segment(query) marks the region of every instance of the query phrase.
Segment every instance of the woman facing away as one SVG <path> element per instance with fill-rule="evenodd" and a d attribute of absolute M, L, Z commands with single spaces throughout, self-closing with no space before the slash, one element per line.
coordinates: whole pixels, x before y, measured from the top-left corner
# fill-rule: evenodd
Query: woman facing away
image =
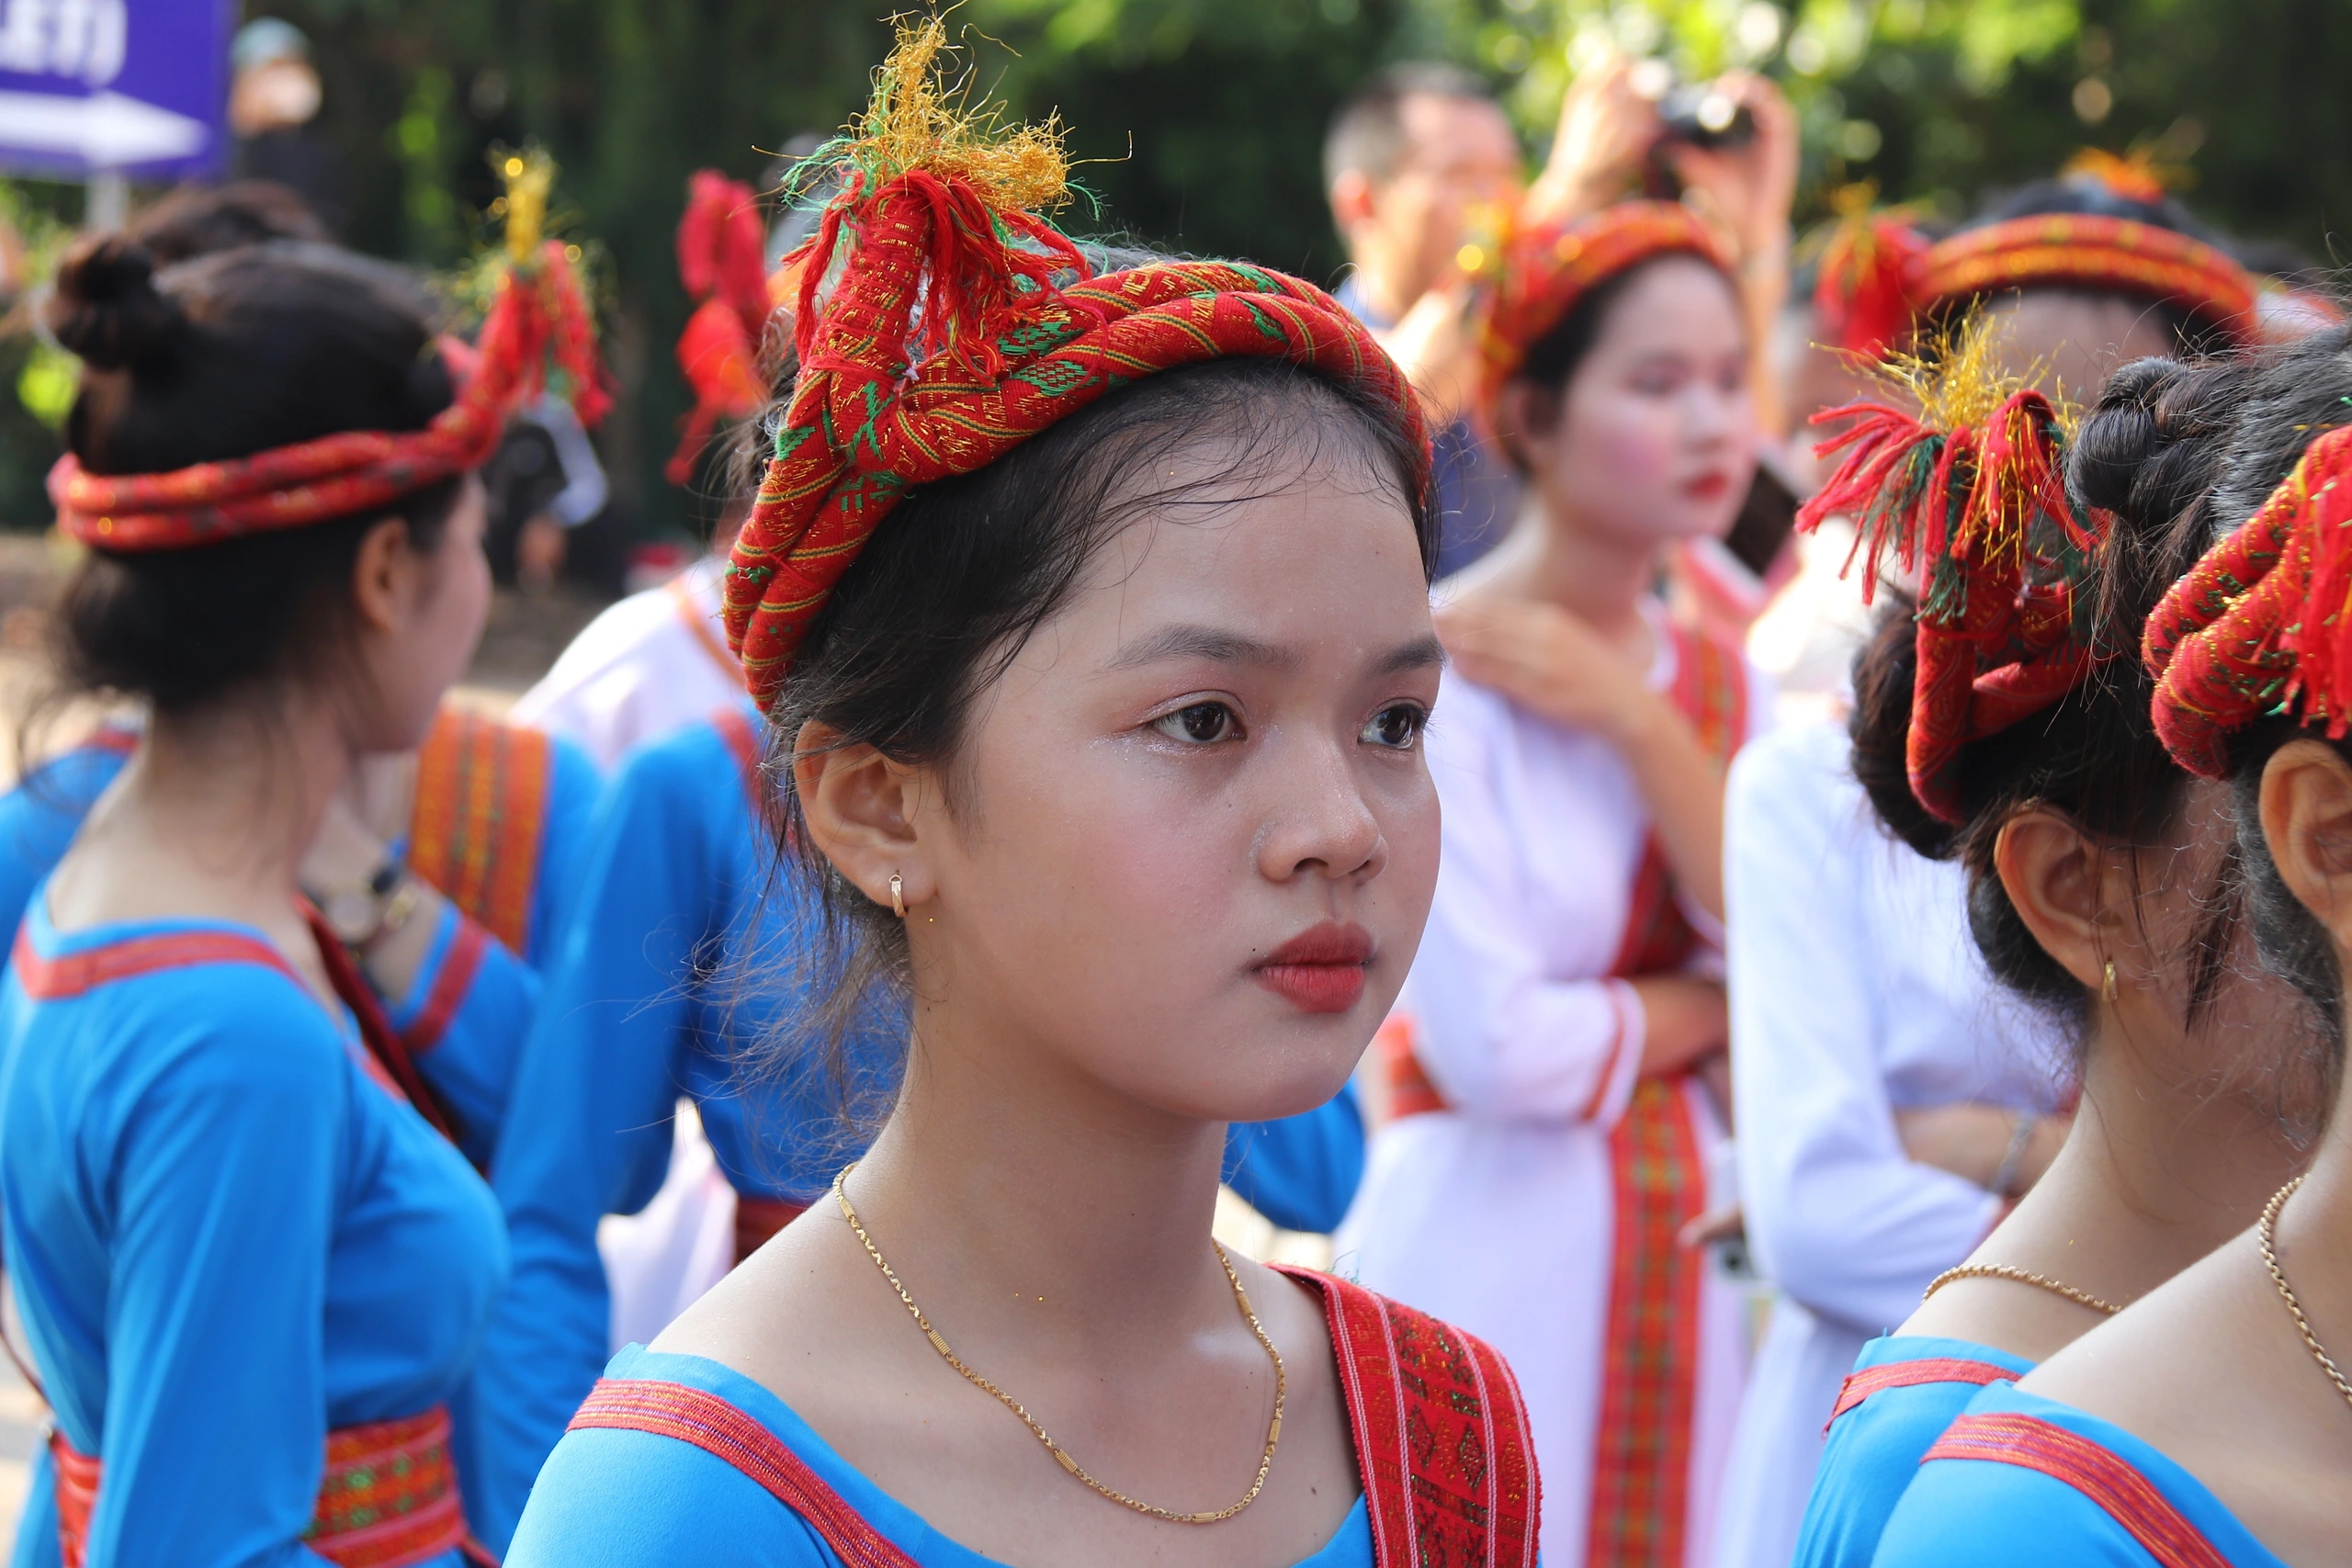
<path fill-rule="evenodd" d="M 2344 1562 L 2352 1529 L 2352 1396 L 2337 1357 L 2352 1337 L 2352 1162 L 2338 1070 L 2331 1086 L 2335 1112 L 2304 1174 L 2264 1196 L 2252 1224 L 2115 1318 L 2082 1336 L 2017 1384 L 1986 1388 L 1937 1440 L 1887 1526 L 1876 1561 L 1883 1564 L 2081 1563 L 2312 1568 Z M 2352 775 L 2342 737 L 2346 654 L 2343 565 L 2352 473 L 2341 411 L 2352 394 L 2352 334 L 2339 326 L 2270 356 L 2249 371 L 2158 365 L 2136 367 L 2137 397 L 2109 396 L 2081 446 L 2120 472 L 2165 465 L 2170 442 L 2197 445 L 2218 481 L 2182 508 L 2164 550 L 2116 558 L 2120 592 L 2162 595 L 2143 640 L 2156 732 L 2175 761 L 2231 802 L 2253 937 L 2265 961 L 2318 1007 L 2340 1043 L 2351 893 Z"/>
<path fill-rule="evenodd" d="M 1716 237 L 1680 206 L 1636 202 L 1515 238 L 1487 323 L 1493 421 L 1535 498 L 1521 527 L 1463 578 L 1438 622 L 1459 676 L 1431 741 L 1430 770 L 1444 805 L 1444 853 L 1430 922 L 1388 1041 L 1393 1122 L 1375 1137 L 1364 1189 L 1336 1244 L 1367 1284 L 1467 1325 L 1500 1348 L 1521 1377 L 1546 1481 L 1549 1561 L 1679 1564 L 1704 1540 L 1746 1357 L 1737 1287 L 1677 1235 L 1706 1206 L 1709 1162 L 1725 1130 L 1699 1069 L 1722 1067 L 1726 1020 L 1717 958 L 1724 764 L 1769 712 L 1769 699 L 1736 650 L 1676 629 L 1654 592 L 1668 543 L 1723 533 L 1749 486 L 1757 438 L 1740 301 Z"/>
<path fill-rule="evenodd" d="M 449 1139 L 450 1123 L 331 930 L 300 902 L 299 868 L 330 805 L 364 756 L 414 748 L 480 635 L 488 603 L 481 491 L 471 479 L 518 398 L 539 382 L 545 338 L 586 344 L 560 247 L 526 250 L 502 284 L 471 374 L 456 375 L 412 288 L 379 265 L 321 246 L 246 247 L 154 273 L 142 250 L 115 236 L 86 242 L 62 271 L 49 321 L 85 366 L 52 488 L 63 532 L 88 547 L 60 613 L 69 686 L 144 700 L 149 736 L 29 904 L 0 998 L 0 1218 L 31 1359 L 56 1421 L 15 1547 L 17 1563 L 455 1563 L 466 1534 L 448 1416 L 506 1270 L 504 1237 L 490 1191 Z"/>
<path fill-rule="evenodd" d="M 1252 266 L 1164 262 L 1091 278 L 1081 254 L 1026 209 L 1059 197 L 1061 157 L 1042 132 L 989 141 L 937 107 L 938 23 L 903 39 L 844 163 L 853 173 L 820 233 L 799 340 L 805 372 L 776 423 L 776 456 L 729 572 L 729 628 L 786 757 L 789 850 L 823 875 L 855 964 L 912 998 L 904 1082 L 872 1148 L 819 1201 L 646 1348 L 622 1352 L 539 1475 L 509 1563 L 979 1564 L 1402 1564 L 1432 1555 L 1532 1563 L 1536 1481 L 1510 1371 L 1477 1341 L 1338 1280 L 1279 1274 L 1221 1253 L 1209 1233 L 1226 1123 L 1305 1111 L 1338 1091 L 1403 977 L 1436 874 L 1436 799 L 1418 749 L 1440 661 L 1427 611 L 1427 449 L 1409 390 L 1360 326 L 1318 290 Z"/>
<path fill-rule="evenodd" d="M 1727 829 L 1731 970 L 1743 1206 L 1760 1265 L 1781 1292 L 1752 1373 L 1726 1493 L 1717 1568 L 1781 1568 L 1793 1551 L 1824 1450 L 1824 1423 L 1867 1339 L 1907 1318 L 1929 1280 L 1965 1260 L 2057 1153 L 2068 1132 L 2053 1084 L 2086 1021 L 2074 1002 L 2038 992 L 2013 964 L 1992 976 L 1967 931 L 1968 840 L 1979 825 L 1941 823 L 1911 806 L 1901 761 L 1908 693 L 1898 681 L 1878 744 L 1892 808 L 1927 831 L 1889 834 L 1856 779 L 1845 725 L 1827 721 L 1781 731 L 1744 754 L 1732 780 Z M 1826 249 L 1813 315 L 1823 337 L 1863 356 L 1905 347 L 1931 357 L 1963 344 L 1989 372 L 2052 394 L 2095 386 L 2128 359 L 2252 339 L 2254 282 L 2228 254 L 2177 226 L 2191 221 L 2175 204 L 2128 198 L 2086 170 L 2013 196 L 1984 220 L 1930 244 L 1882 219 L 1838 233 Z M 1826 1440 L 1849 1467 L 1855 1445 L 1883 1459 L 1883 1487 L 1862 1487 L 1848 1473 L 1820 1495 L 1854 1516 L 1815 1509 L 1804 1560 L 1866 1561 L 1876 1529 L 1935 1425 L 1885 1450 L 1860 1437 L 1879 1417 L 1860 1409 L 1830 1426 Z M 2093 798 L 2120 801 L 2123 780 L 2163 770 L 2143 724 L 2132 750 L 2082 760 Z M 1849 493 L 1808 544 L 1850 577 L 1855 529 L 1876 502 Z M 2099 624 L 2093 637 L 2128 647 L 2145 604 Z M 2077 762 L 2028 758 L 1984 738 L 1975 751 L 2064 774 Z M 1964 1403 L 1972 1386 L 1892 1396 L 1881 1406 Z M 1871 1348 L 1875 1377 L 1904 1357 L 1902 1340 L 1882 1340 Z M 2241 1020 L 2205 1047 L 2245 1053 Z M 2085 700 L 2105 697 L 2102 671 Z M 1863 306 L 1895 304 L 1876 320 Z"/>
<path fill-rule="evenodd" d="M 1853 766 L 1881 820 L 1917 852 L 1963 867 L 1969 926 L 1995 979 L 2075 1035 L 2080 1098 L 2071 1130 L 2051 1168 L 1964 1262 L 1940 1273 L 1900 1329 L 1864 1347 L 1838 1397 L 1796 1555 L 1801 1563 L 1863 1563 L 1927 1447 L 1984 1383 L 2014 1379 L 2234 1235 L 2307 1157 L 2335 1073 L 2335 1052 L 2314 1035 L 2290 987 L 2263 979 L 2239 938 L 2226 800 L 2173 766 L 2146 717 L 2148 685 L 2120 651 L 2135 646 L 2151 594 L 2098 590 L 2093 551 L 2127 572 L 2154 553 L 2175 517 L 2211 484 L 2213 453 L 2194 424 L 2168 426 L 2128 464 L 2116 462 L 2111 433 L 2127 410 L 2159 422 L 2142 367 L 2120 372 L 2074 457 L 2074 489 L 2061 481 L 2061 420 L 2040 394 L 1966 382 L 1982 344 L 1968 348 L 1928 401 L 1950 427 L 1879 418 L 1840 479 L 1884 476 L 1872 495 L 1833 483 L 1868 531 L 1935 590 L 1924 606 L 1898 597 L 1858 665 Z M 1914 479 L 1948 455 L 1956 476 L 1949 512 Z M 1961 515 L 1963 525 L 1939 537 L 1927 525 L 1933 515 Z"/>

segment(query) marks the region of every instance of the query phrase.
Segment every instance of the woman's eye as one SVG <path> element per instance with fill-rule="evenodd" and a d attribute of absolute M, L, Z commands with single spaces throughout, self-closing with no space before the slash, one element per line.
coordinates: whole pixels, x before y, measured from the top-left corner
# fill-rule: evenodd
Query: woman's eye
<path fill-rule="evenodd" d="M 1368 722 L 1359 738 L 1365 743 L 1398 750 L 1412 750 L 1427 723 L 1427 713 L 1416 704 L 1396 704 L 1382 710 Z"/>
<path fill-rule="evenodd" d="M 1203 702 L 1188 705 L 1154 721 L 1154 728 L 1170 738 L 1204 744 L 1236 739 L 1240 731 L 1238 717 L 1226 704 L 1219 702 Z"/>

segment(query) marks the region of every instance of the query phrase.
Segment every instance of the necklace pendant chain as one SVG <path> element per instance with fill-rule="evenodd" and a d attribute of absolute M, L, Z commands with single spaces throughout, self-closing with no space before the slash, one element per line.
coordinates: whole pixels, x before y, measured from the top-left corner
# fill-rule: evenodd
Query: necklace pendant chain
<path fill-rule="evenodd" d="M 2267 1271 L 2312 1357 L 2347 1404 L 2352 1405 L 2352 1386 L 2317 1337 L 2285 1274 L 2276 1251 L 2276 1226 L 2285 1202 L 2302 1184 L 2303 1177 L 2298 1176 L 2277 1192 L 2267 1203 L 2256 1229 L 2258 1246 Z"/>
<path fill-rule="evenodd" d="M 1102 1497 L 1146 1516 L 1179 1524 L 1209 1525 L 1230 1519 L 1250 1506 L 1263 1492 L 1279 1440 L 1286 1394 L 1286 1377 L 1282 1357 L 1251 1306 L 1235 1269 L 1221 1246 L 1212 1243 L 1244 1319 L 1272 1363 L 1275 1380 L 1274 1405 L 1261 1455 L 1252 1484 L 1240 1500 L 1215 1512 L 1184 1512 L 1168 1509 L 1133 1498 L 1096 1480 L 1049 1436 L 1043 1425 L 1014 1398 L 961 1359 L 930 1321 L 896 1274 L 860 1220 L 845 1191 L 846 1178 L 855 1168 L 855 1161 L 837 1174 L 831 1193 L 854 1235 L 938 1355 L 963 1378 L 1003 1404 L 1023 1423 L 1066 1472 Z"/>

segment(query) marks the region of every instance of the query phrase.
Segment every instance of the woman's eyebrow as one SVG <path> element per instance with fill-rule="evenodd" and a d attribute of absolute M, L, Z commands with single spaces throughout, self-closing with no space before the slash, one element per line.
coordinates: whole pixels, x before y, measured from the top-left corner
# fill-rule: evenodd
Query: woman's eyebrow
<path fill-rule="evenodd" d="M 1184 658 L 1281 668 L 1295 667 L 1300 660 L 1299 653 L 1241 634 L 1201 625 L 1184 624 L 1167 627 L 1124 648 L 1112 662 L 1113 669 L 1133 668 L 1168 659 Z"/>
<path fill-rule="evenodd" d="M 1374 673 L 1383 677 L 1427 668 L 1442 667 L 1445 661 L 1442 645 L 1433 634 L 1399 645 L 1376 663 Z"/>

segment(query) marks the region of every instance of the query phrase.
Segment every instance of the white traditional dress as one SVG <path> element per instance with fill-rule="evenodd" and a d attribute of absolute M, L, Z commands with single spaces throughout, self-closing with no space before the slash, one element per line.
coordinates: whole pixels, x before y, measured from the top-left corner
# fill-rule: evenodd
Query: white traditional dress
<path fill-rule="evenodd" d="M 572 640 L 545 676 L 515 703 L 511 718 L 573 740 L 588 750 L 603 770 L 610 771 L 631 748 L 730 706 L 744 694 L 740 666 L 729 649 L 719 616 L 723 558 L 706 555 L 664 585 L 631 595 L 604 611 Z"/>
<path fill-rule="evenodd" d="M 1962 868 L 1921 858 L 1882 828 L 1852 773 L 1844 727 L 1826 721 L 1774 734 L 1748 749 L 1735 765 L 1727 804 L 1726 893 L 1740 1184 L 1749 1241 L 1781 1295 L 1753 1367 L 1722 1506 L 1716 1568 L 1787 1568 L 1821 1451 L 1824 1427 L 1864 1341 L 1905 1321 L 1935 1275 L 1964 1259 L 1999 1217 L 2001 1201 L 1965 1179 L 1909 1160 L 1894 1122 L 1895 1111 L 1973 1100 L 2045 1112 L 2058 1104 L 2063 1054 L 2054 1030 L 1995 986 L 1968 930 Z"/>
<path fill-rule="evenodd" d="M 1451 681 L 1427 744 L 1443 809 L 1442 871 L 1428 930 L 1383 1043 L 1390 1062 L 1395 1120 L 1375 1137 L 1364 1187 L 1338 1239 L 1338 1270 L 1481 1336 L 1505 1355 L 1521 1382 L 1544 1480 L 1544 1557 L 1552 1568 L 1692 1568 L 1712 1542 L 1713 1503 L 1736 1417 L 1746 1357 L 1741 1289 L 1674 1234 L 1707 1205 L 1709 1156 L 1725 1137 L 1720 1118 L 1696 1079 L 1639 1079 L 1645 1020 L 1629 977 L 1719 964 L 1713 922 L 1675 895 L 1631 770 L 1603 739 L 1541 717 L 1481 687 Z M 1723 755 L 1770 715 L 1769 691 L 1736 651 L 1672 631 L 1653 607 L 1658 652 L 1648 680 L 1675 698 Z"/>

